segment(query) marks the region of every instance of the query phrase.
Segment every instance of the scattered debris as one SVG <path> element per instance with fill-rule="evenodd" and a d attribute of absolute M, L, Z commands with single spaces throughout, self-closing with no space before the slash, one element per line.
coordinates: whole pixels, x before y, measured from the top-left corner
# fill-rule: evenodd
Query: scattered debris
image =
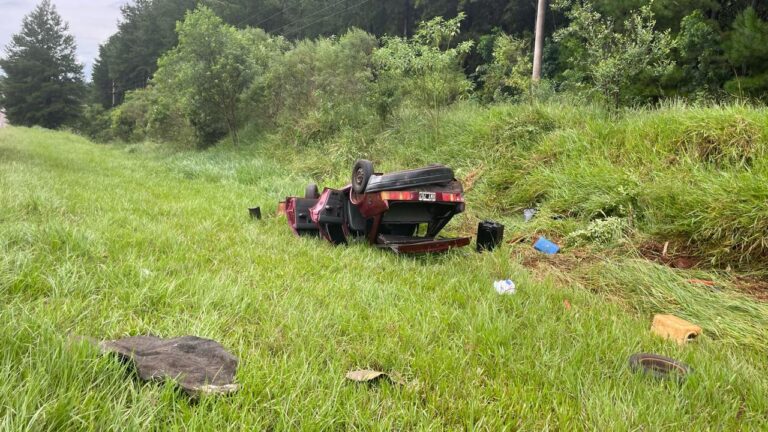
<path fill-rule="evenodd" d="M 674 340 L 681 345 L 697 338 L 702 332 L 702 328 L 674 315 L 668 315 L 658 314 L 654 316 L 651 331 L 656 334 L 667 339 Z"/>
<path fill-rule="evenodd" d="M 133 364 L 141 381 L 158 381 L 173 380 L 186 392 L 191 396 L 196 397 L 202 394 L 229 394 L 237 391 L 239 386 L 233 382 L 238 363 L 237 359 L 223 348 L 218 342 L 193 336 L 165 339 L 152 336 L 136 336 L 110 341 L 104 341 L 98 344 L 103 353 L 115 353 L 124 361 Z"/>
<path fill-rule="evenodd" d="M 476 245 L 478 252 L 491 251 L 503 242 L 504 229 L 504 225 L 493 221 L 486 220 L 481 222 L 478 224 Z"/>
<path fill-rule="evenodd" d="M 687 282 L 691 284 L 697 284 L 704 285 L 710 287 L 714 287 L 717 285 L 714 281 L 698 279 L 689 279 L 685 282 Z"/>
<path fill-rule="evenodd" d="M 495 281 L 493 285 L 497 293 L 502 295 L 507 294 L 516 294 L 516 285 L 512 280 L 508 279 L 504 280 Z"/>
<path fill-rule="evenodd" d="M 644 353 L 638 353 L 630 356 L 629 361 L 630 368 L 635 372 L 647 374 L 660 379 L 675 379 L 681 381 L 689 374 L 693 372 L 690 367 L 674 359 L 654 354 Z"/>
<path fill-rule="evenodd" d="M 528 236 L 524 234 L 520 234 L 520 235 L 515 236 L 508 240 L 506 243 L 511 245 L 512 244 L 522 243 L 527 241 L 528 240 Z"/>
<path fill-rule="evenodd" d="M 533 248 L 543 253 L 550 255 L 554 255 L 560 251 L 560 247 L 554 243 L 542 236 L 538 238 L 538 240 L 534 243 Z"/>
<path fill-rule="evenodd" d="M 381 379 L 386 379 L 395 384 L 403 384 L 402 378 L 397 374 L 389 374 L 384 372 L 373 370 L 354 370 L 356 371 L 351 371 L 346 374 L 347 379 L 355 382 L 364 383 L 373 383 L 378 381 Z"/>
<path fill-rule="evenodd" d="M 524 209 L 523 213 L 525 222 L 530 222 L 534 217 L 537 214 L 538 210 L 534 208 L 526 208 L 528 209 Z"/>
<path fill-rule="evenodd" d="M 249 213 L 251 217 L 251 218 L 259 220 L 263 219 L 262 218 L 262 216 L 260 207 L 252 207 L 254 208 L 249 208 Z"/>
<path fill-rule="evenodd" d="M 563 304 L 566 310 L 569 311 L 572 309 L 572 306 L 568 299 L 564 299 L 563 302 Z"/>
<path fill-rule="evenodd" d="M 286 210 L 286 202 L 284 201 L 280 201 L 278 204 L 277 212 L 277 216 L 285 216 L 287 215 Z"/>

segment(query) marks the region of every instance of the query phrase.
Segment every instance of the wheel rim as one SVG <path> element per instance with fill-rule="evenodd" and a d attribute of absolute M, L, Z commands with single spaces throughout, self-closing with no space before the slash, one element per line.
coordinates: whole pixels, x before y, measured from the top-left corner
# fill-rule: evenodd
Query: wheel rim
<path fill-rule="evenodd" d="M 354 181 L 356 185 L 361 186 L 363 183 L 365 176 L 364 170 L 362 168 L 358 168 L 355 172 L 355 174 Z"/>

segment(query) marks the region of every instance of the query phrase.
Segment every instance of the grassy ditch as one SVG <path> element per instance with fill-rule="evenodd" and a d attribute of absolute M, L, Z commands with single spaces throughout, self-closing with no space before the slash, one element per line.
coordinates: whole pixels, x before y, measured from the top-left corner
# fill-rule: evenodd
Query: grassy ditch
<path fill-rule="evenodd" d="M 621 162 L 635 179 L 675 178 L 666 172 L 653 173 L 597 144 L 611 122 L 573 109 L 500 107 L 484 111 L 475 108 L 446 112 L 446 152 L 428 146 L 428 138 L 415 133 L 419 119 L 367 141 L 344 135 L 334 143 L 314 144 L 301 159 L 266 137 L 246 148 L 169 154 L 155 146 L 100 146 L 68 134 L 21 128 L 0 129 L 0 348 L 0 428 L 5 430 L 126 429 L 505 429 L 758 429 L 768 421 L 768 376 L 758 332 L 764 329 L 765 306 L 728 289 L 726 295 L 683 292 L 674 304 L 666 288 L 693 289 L 680 282 L 688 273 L 715 278 L 725 270 L 673 270 L 629 257 L 637 236 L 694 233 L 706 225 L 672 220 L 663 209 L 670 205 L 640 199 L 650 188 L 634 187 L 628 200 L 608 187 L 606 164 Z M 477 177 L 468 195 L 473 210 L 451 229 L 462 230 L 484 215 L 507 221 L 509 235 L 549 234 L 563 239 L 605 213 L 633 221 L 602 244 L 589 240 L 546 263 L 525 245 L 509 245 L 483 256 L 468 249 L 436 257 L 404 258 L 359 245 L 335 248 L 317 240 L 293 238 L 281 219 L 248 220 L 246 207 L 259 203 L 270 214 L 280 196 L 301 191 L 307 181 L 344 182 L 349 161 L 359 154 L 368 156 L 385 169 L 437 160 L 455 164 L 462 178 Z M 237 377 L 243 389 L 229 398 L 206 398 L 194 404 L 171 386 L 137 384 L 120 364 L 74 341 L 74 335 L 108 339 L 148 333 L 164 336 L 193 334 L 218 340 L 242 360 Z M 629 372 L 627 357 L 639 350 L 674 356 L 697 369 L 683 384 L 649 380 Z M 705 337 L 683 349 L 649 335 L 651 312 L 671 309 L 705 326 Z M 354 385 L 343 379 L 346 370 L 370 367 L 402 374 L 407 384 Z M 517 115 L 548 119 L 533 132 L 501 131 Z M 638 114 L 639 120 L 620 120 L 609 137 L 628 136 L 616 130 L 621 124 L 652 124 L 675 109 L 669 112 Z M 502 297 L 493 292 L 492 280 L 510 277 L 518 283 L 518 294 Z M 701 116 L 741 115 L 755 124 L 762 113 L 744 108 L 723 108 Z M 747 166 L 734 166 L 729 175 L 765 175 L 758 156 Z M 607 198 L 577 205 L 588 186 L 603 187 Z M 543 209 L 533 223 L 523 224 L 517 211 L 534 203 Z M 595 181 L 576 187 L 577 167 L 595 170 Z M 720 260 L 735 256 L 704 245 L 697 256 Z M 682 157 L 679 172 L 715 169 Z M 607 203 L 632 203 L 631 213 L 607 212 Z M 760 223 L 759 208 L 750 225 L 735 223 L 741 234 Z M 514 146 L 507 134 L 530 137 L 526 145 Z M 600 248 L 615 261 L 592 258 Z M 553 220 L 548 215 L 569 210 L 565 219 Z M 739 244 L 749 245 L 752 234 L 739 237 Z M 713 185 L 724 179 L 701 176 Z M 568 267 L 555 260 L 577 260 Z M 744 264 L 761 259 L 755 252 Z"/>

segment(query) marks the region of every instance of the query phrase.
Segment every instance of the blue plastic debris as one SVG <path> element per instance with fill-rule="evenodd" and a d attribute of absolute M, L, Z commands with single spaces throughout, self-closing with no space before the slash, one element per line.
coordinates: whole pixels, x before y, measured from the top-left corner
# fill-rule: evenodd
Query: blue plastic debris
<path fill-rule="evenodd" d="M 554 255 L 560 251 L 560 247 L 554 243 L 542 236 L 534 243 L 534 248 L 539 251 L 546 254 L 550 255 Z"/>

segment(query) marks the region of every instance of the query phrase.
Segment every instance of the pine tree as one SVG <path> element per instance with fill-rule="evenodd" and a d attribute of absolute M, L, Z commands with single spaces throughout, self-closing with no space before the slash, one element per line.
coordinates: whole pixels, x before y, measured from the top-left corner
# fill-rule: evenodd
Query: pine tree
<path fill-rule="evenodd" d="M 29 126 L 37 125 L 49 128 L 57 128 L 77 118 L 81 112 L 85 88 L 83 81 L 83 66 L 77 63 L 75 55 L 76 47 L 73 36 L 68 33 L 68 27 L 49 0 L 43 0 L 23 21 L 21 32 L 13 36 L 11 42 L 6 48 L 6 56 L 0 60 L 0 66 L 6 74 L 0 93 L 0 106 L 4 107 L 8 119 L 12 124 Z"/>

